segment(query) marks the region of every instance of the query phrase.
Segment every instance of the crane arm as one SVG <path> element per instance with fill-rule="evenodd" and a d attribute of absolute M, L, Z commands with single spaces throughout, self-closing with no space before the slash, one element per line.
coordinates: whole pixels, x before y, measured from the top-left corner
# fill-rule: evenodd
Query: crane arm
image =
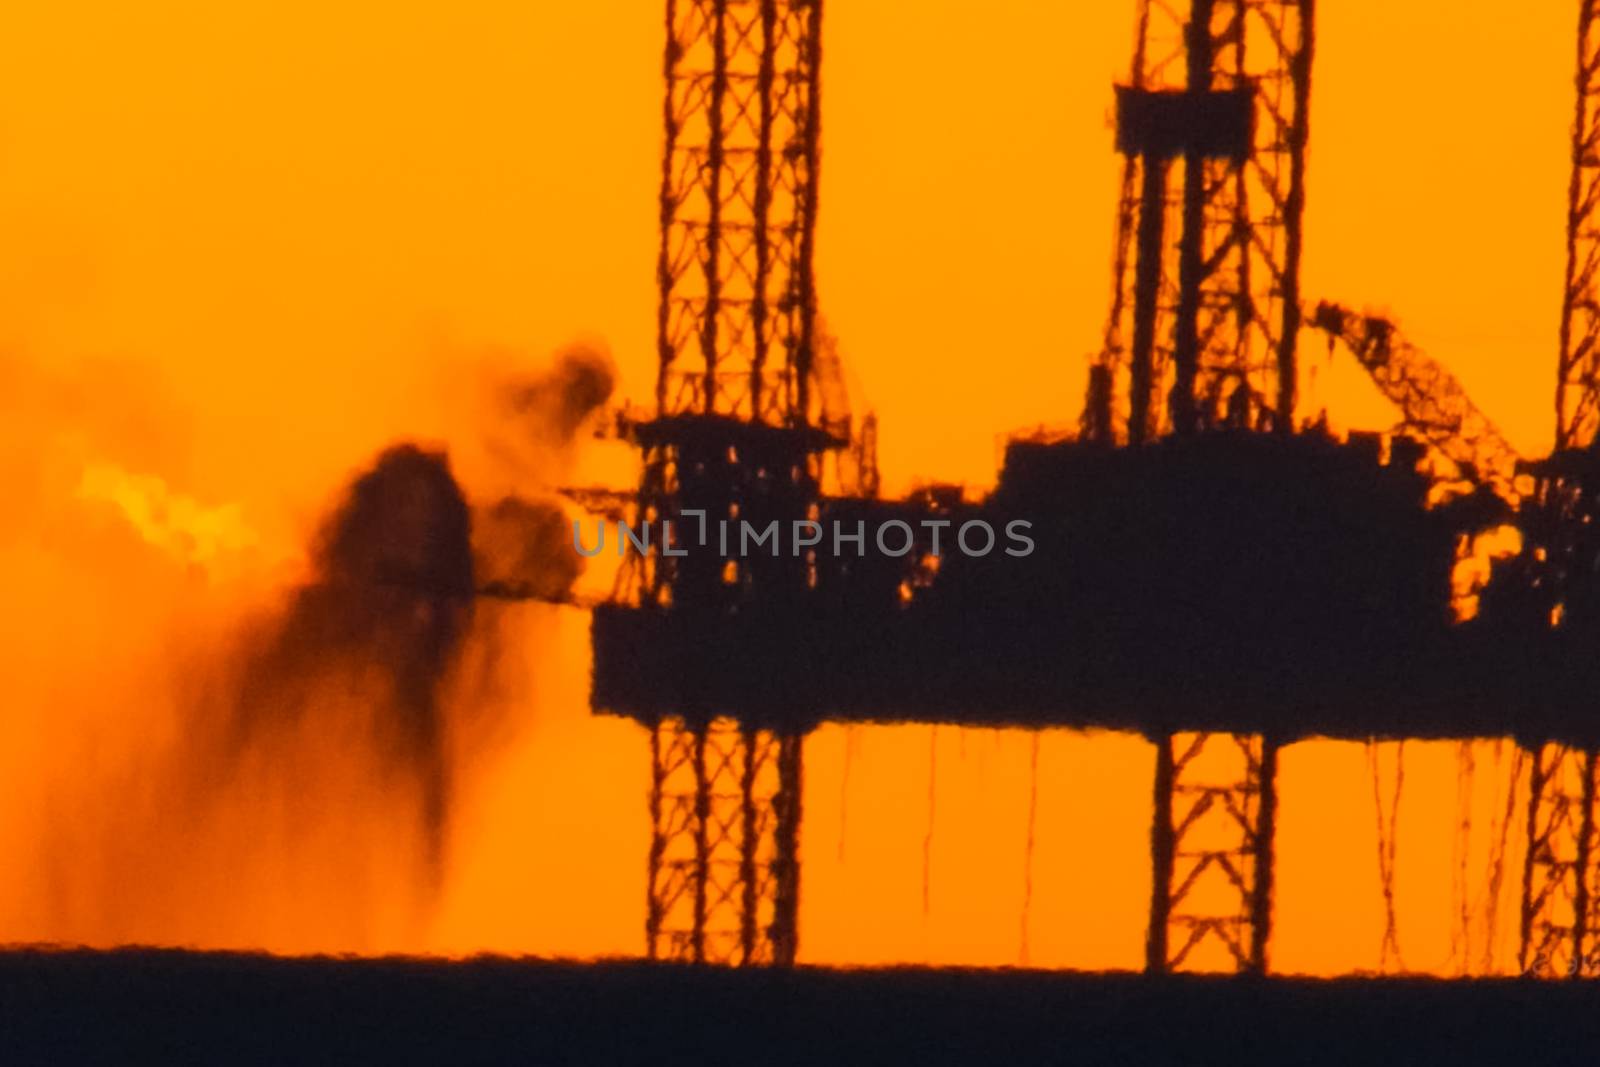
<path fill-rule="evenodd" d="M 1469 396 L 1462 385 L 1446 367 L 1407 341 L 1392 321 L 1379 316 L 1358 314 L 1336 304 L 1322 301 L 1308 322 L 1328 334 L 1331 343 L 1341 341 L 1367 371 L 1378 388 L 1402 413 L 1404 427 L 1440 453 L 1471 480 L 1483 480 L 1514 496 L 1519 454 Z"/>

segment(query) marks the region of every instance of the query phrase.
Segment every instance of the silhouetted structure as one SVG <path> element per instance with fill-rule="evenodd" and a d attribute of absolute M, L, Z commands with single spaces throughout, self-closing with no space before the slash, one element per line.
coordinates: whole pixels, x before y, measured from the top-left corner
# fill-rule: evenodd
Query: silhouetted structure
<path fill-rule="evenodd" d="M 1451 465 L 1452 470 L 1439 472 L 1441 477 L 1492 484 L 1508 500 L 1518 496 L 1519 456 L 1447 368 L 1406 341 L 1394 323 L 1380 316 L 1356 314 L 1333 303 L 1321 302 L 1309 320 L 1309 325 L 1328 333 L 1330 349 L 1336 340 L 1342 342 L 1369 374 L 1375 385 L 1403 415 L 1402 430 L 1426 443 Z"/>
<path fill-rule="evenodd" d="M 1520 522 L 1526 539 L 1522 558 L 1512 571 L 1521 624 L 1529 629 L 1546 624 L 1592 639 L 1574 649 L 1587 659 L 1596 634 L 1587 608 L 1600 555 L 1593 542 L 1593 494 L 1600 485 L 1593 457 L 1578 450 L 1592 450 L 1600 423 L 1600 182 L 1600 2 L 1579 0 L 1575 117 L 1573 125 L 1567 224 L 1567 252 L 1556 397 L 1555 457 L 1543 470 L 1538 495 L 1528 503 Z M 1596 847 L 1596 777 L 1599 772 L 1595 747 L 1550 743 L 1535 748 L 1527 814 L 1528 849 L 1524 869 L 1519 963 L 1524 971 L 1551 977 L 1600 974 L 1600 854 Z"/>
<path fill-rule="evenodd" d="M 1289 428 L 1294 415 L 1300 311 L 1299 272 L 1314 30 L 1313 0 L 1192 0 L 1188 11 L 1160 0 L 1140 0 L 1129 86 L 1119 87 L 1118 145 L 1127 158 L 1119 207 L 1113 300 L 1103 351 L 1091 376 L 1089 404 L 1128 369 L 1127 443 L 1136 447 L 1164 428 L 1150 395 L 1169 384 L 1166 430 L 1191 434 L 1210 424 Z M 1203 860 L 1190 875 L 1221 873 L 1246 901 L 1236 922 L 1183 922 L 1185 947 L 1193 934 L 1217 933 L 1244 969 L 1264 968 L 1275 756 L 1270 742 L 1241 739 L 1242 773 L 1225 786 L 1206 787 L 1199 802 L 1202 815 L 1220 795 L 1238 832 L 1237 865 Z M 1173 818 L 1173 796 L 1185 794 L 1187 761 L 1175 758 L 1173 737 L 1159 737 L 1152 857 L 1155 864 L 1149 966 L 1160 971 L 1168 965 L 1168 923 L 1174 900 L 1185 896 L 1194 879 L 1174 881 L 1174 864 L 1189 817 Z M 1172 160 L 1182 161 L 1178 241 L 1164 241 L 1168 211 L 1167 172 Z"/>
<path fill-rule="evenodd" d="M 1577 87 L 1576 114 L 1572 131 L 1572 169 L 1567 210 L 1567 260 L 1560 337 L 1560 356 L 1556 402 L 1556 450 L 1587 446 L 1600 428 L 1600 5 L 1593 0 L 1579 0 L 1576 83 Z"/>
<path fill-rule="evenodd" d="M 1126 398 L 1124 439 L 1135 443 L 1170 429 L 1186 433 L 1220 417 L 1234 393 L 1286 427 L 1293 416 L 1296 376 L 1295 350 L 1300 318 L 1299 268 L 1314 22 L 1312 0 L 1195 0 L 1189 5 L 1140 0 L 1129 83 L 1119 88 L 1119 148 L 1126 156 L 1118 215 L 1112 307 L 1098 366 L 1112 378 L 1114 394 Z M 1181 165 L 1180 193 L 1173 199 L 1167 173 Z M 1166 418 L 1150 396 L 1166 390 Z"/>
<path fill-rule="evenodd" d="M 1298 274 L 1314 29 L 1312 0 L 1190 0 L 1187 17 L 1161 0 L 1141 0 L 1130 84 L 1118 87 L 1118 147 L 1126 159 L 1118 217 L 1113 300 L 1104 347 L 1092 364 L 1080 437 L 1013 441 L 996 491 L 981 503 L 933 490 L 897 502 L 822 493 L 822 458 L 850 436 L 817 399 L 809 240 L 815 201 L 817 3 L 670 2 L 668 147 L 663 196 L 660 416 L 636 429 L 646 462 L 638 519 L 882 525 L 896 519 L 915 531 L 904 553 L 807 551 L 737 559 L 690 538 L 683 557 L 641 556 L 625 597 L 594 612 L 594 708 L 637 718 L 655 730 L 650 954 L 784 963 L 793 959 L 800 736 L 824 719 L 1114 728 L 1142 733 L 1157 746 L 1147 970 L 1160 973 L 1208 959 L 1254 973 L 1268 965 L 1278 748 L 1298 738 L 1514 737 L 1534 754 L 1522 906 L 1522 964 L 1537 974 L 1600 972 L 1600 849 L 1596 837 L 1600 670 L 1600 465 L 1592 449 L 1600 408 L 1596 103 L 1600 98 L 1600 0 L 1583 0 L 1568 282 L 1558 403 L 1562 452 L 1543 465 L 1525 465 L 1445 367 L 1406 342 L 1391 321 L 1324 303 L 1303 323 Z M 1296 410 L 1297 340 L 1307 324 L 1347 347 L 1403 416 L 1398 433 L 1334 439 Z M 1484 593 L 1479 618 L 1458 621 L 1451 577 L 1472 535 L 1514 519 L 1527 546 Z M 1032 553 L 935 551 L 928 525 L 1007 527 L 1027 521 Z"/>
<path fill-rule="evenodd" d="M 807 517 L 817 496 L 822 454 L 845 443 L 830 431 L 812 387 L 815 320 L 812 257 L 817 197 L 818 74 L 821 4 L 815 0 L 667 0 L 665 148 L 662 176 L 656 417 L 633 428 L 645 462 L 635 521 L 674 524 L 688 551 L 679 558 L 658 540 L 634 560 L 624 600 L 642 613 L 667 615 L 681 628 L 736 616 L 750 602 L 790 600 L 807 589 L 807 562 L 791 558 L 732 562 L 687 537 L 697 518 L 712 528 L 730 516 L 784 520 Z M 794 731 L 766 731 L 723 717 L 716 705 L 691 701 L 652 709 L 652 818 L 647 935 L 650 956 L 725 962 L 792 961 L 794 954 L 800 771 L 800 740 Z"/>

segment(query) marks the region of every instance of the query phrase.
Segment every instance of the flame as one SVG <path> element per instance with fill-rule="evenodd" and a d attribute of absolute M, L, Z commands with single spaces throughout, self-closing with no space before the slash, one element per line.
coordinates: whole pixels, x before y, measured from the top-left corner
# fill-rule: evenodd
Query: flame
<path fill-rule="evenodd" d="M 237 502 L 210 506 L 171 489 L 164 480 L 153 474 L 135 474 L 111 462 L 92 462 L 85 467 L 75 493 L 79 500 L 90 503 L 104 503 L 113 506 L 146 543 L 185 565 L 207 568 L 224 558 L 259 546 L 260 537 L 244 519 L 241 506 Z"/>
<path fill-rule="evenodd" d="M 13 803 L 0 810 L 0 849 L 23 859 L 0 885 L 0 938 L 108 945 L 133 942 L 298 952 L 416 952 L 439 945 L 435 928 L 457 885 L 463 845 L 486 782 L 535 714 L 528 678 L 544 669 L 528 630 L 548 607 L 474 604 L 474 572 L 559 597 L 577 576 L 551 502 L 539 497 L 610 390 L 608 356 L 591 347 L 569 350 L 552 363 L 506 349 L 461 378 L 484 395 L 434 421 L 447 432 L 428 445 L 390 445 L 404 424 L 339 447 L 363 457 L 325 474 L 288 449 L 264 449 L 257 463 L 209 483 L 187 442 L 169 443 L 170 422 L 147 419 L 148 404 L 118 405 L 105 368 L 64 375 L 37 361 L 0 364 L 30 395 L 3 424 L 24 446 L 8 452 L 7 480 L 22 505 L 0 527 L 0 570 L 11 594 L 0 637 L 14 658 L 6 673 L 10 711 L 0 721 L 0 776 L 11 783 Z M 471 914 L 443 936 L 487 940 L 483 916 Z M 292 513 L 325 481 L 312 515 Z"/>
<path fill-rule="evenodd" d="M 587 629 L 581 613 L 508 606 L 495 621 L 515 670 L 544 670 L 534 694 L 507 681 L 495 699 L 533 723 L 477 789 L 435 935 L 361 941 L 351 919 L 392 899 L 356 879 L 338 907 L 306 890 L 321 863 L 339 875 L 351 836 L 318 815 L 292 823 L 243 775 L 207 834 L 186 834 L 144 818 L 156 759 L 179 731 L 179 699 L 226 661 L 227 641 L 283 590 L 269 580 L 258 601 L 210 576 L 251 559 L 219 501 L 234 501 L 269 551 L 299 552 L 301 521 L 358 464 L 399 434 L 458 442 L 470 434 L 437 403 L 464 375 L 459 351 L 418 353 L 408 330 L 480 333 L 539 350 L 576 330 L 601 329 L 615 342 L 636 397 L 653 381 L 661 30 L 658 5 L 484 3 L 385 5 L 287 0 L 272 5 L 189 5 L 33 4 L 7 26 L 0 206 L 0 404 L 0 571 L 12 609 L 0 622 L 7 691 L 0 722 L 1 840 L 0 940 L 138 941 L 329 950 L 369 947 L 595 953 L 638 951 L 644 886 L 645 745 L 631 724 L 587 715 Z M 939 0 L 908 20 L 902 5 L 834 5 L 828 48 L 849 61 L 827 65 L 826 173 L 818 243 L 827 312 L 887 427 L 882 458 L 890 491 L 931 475 L 983 485 L 993 477 L 995 430 L 1074 420 L 1085 352 L 1102 333 L 1117 168 L 1104 123 L 1112 76 L 1127 66 L 1132 4 L 1017 4 L 1000 20 Z M 1570 142 L 1573 21 L 1567 4 L 1523 5 L 1514 21 L 1489 0 L 1463 0 L 1445 20 L 1386 0 L 1321 8 L 1306 286 L 1392 305 L 1530 456 L 1547 447 Z M 1005 885 L 1020 887 L 1029 738 L 1007 734 L 985 764 L 941 751 L 932 923 L 920 914 L 921 787 L 929 744 L 925 729 L 863 728 L 850 777 L 850 864 L 830 862 L 844 739 L 827 727 L 808 741 L 803 953 L 816 962 L 1011 962 L 1018 930 Z M 1142 959 L 1151 752 L 1140 739 L 1051 732 L 1045 738 L 1030 959 L 1036 964 L 1129 967 Z M 1333 973 L 1370 958 L 1381 923 L 1361 748 L 1311 741 L 1285 754 L 1275 961 L 1284 968 Z M 1444 951 L 1454 749 L 1419 746 L 1409 757 L 1399 904 L 1411 961 Z M 127 357 L 121 376 L 100 365 L 60 388 L 12 371 L 14 348 L 54 371 L 86 352 Z M 307 757 L 309 808 L 336 802 L 342 736 Z M 1321 379 L 1317 397 L 1351 426 L 1369 383 Z M 46 448 L 80 426 L 89 464 Z M 154 874 L 193 873 L 192 889 L 164 896 Z M 96 537 L 91 508 L 131 534 Z M 215 841 L 262 850 L 243 867 Z M 1372 397 L 1372 427 L 1394 416 Z M 929 64 L 970 76 L 928 79 Z"/>

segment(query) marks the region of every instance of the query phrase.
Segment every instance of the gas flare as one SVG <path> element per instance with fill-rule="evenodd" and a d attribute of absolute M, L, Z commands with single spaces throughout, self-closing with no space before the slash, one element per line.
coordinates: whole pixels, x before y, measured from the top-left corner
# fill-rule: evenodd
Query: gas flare
<path fill-rule="evenodd" d="M 18 673 L 7 756 L 38 763 L 0 831 L 26 858 L 30 877 L 6 884 L 0 936 L 104 944 L 135 942 L 302 951 L 411 951 L 426 948 L 439 896 L 451 876 L 449 838 L 456 799 L 508 735 L 497 719 L 533 710 L 499 678 L 501 646 L 526 640 L 515 617 L 477 618 L 484 592 L 563 601 L 582 567 L 564 547 L 562 511 L 537 489 L 563 463 L 591 413 L 610 396 L 611 374 L 603 353 L 585 348 L 561 356 L 544 372 L 483 376 L 490 403 L 445 445 L 402 442 L 388 446 L 352 477 L 302 549 L 277 544 L 250 523 L 243 503 L 209 503 L 167 477 L 118 458 L 86 455 L 104 436 L 42 426 L 36 439 L 38 508 L 0 547 L 27 604 L 39 603 L 34 662 Z M 474 503 L 451 458 L 458 445 L 488 496 Z"/>

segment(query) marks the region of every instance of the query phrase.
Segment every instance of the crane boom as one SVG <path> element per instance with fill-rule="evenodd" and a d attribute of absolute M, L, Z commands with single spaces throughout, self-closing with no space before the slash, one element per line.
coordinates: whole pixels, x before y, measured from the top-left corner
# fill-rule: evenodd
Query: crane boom
<path fill-rule="evenodd" d="M 1309 323 L 1328 334 L 1331 343 L 1341 341 L 1352 353 L 1387 399 L 1402 413 L 1404 427 L 1445 457 L 1469 480 L 1485 481 L 1513 496 L 1519 455 L 1446 367 L 1406 340 L 1393 322 L 1380 316 L 1359 314 L 1333 303 L 1321 302 Z"/>

